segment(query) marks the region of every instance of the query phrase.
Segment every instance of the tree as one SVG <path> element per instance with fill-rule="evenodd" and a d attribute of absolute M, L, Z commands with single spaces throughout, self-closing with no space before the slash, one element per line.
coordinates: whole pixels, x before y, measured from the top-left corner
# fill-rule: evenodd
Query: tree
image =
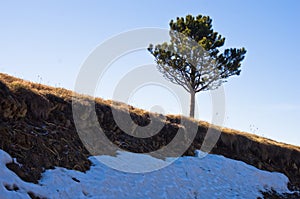
<path fill-rule="evenodd" d="M 197 92 L 217 89 L 222 83 L 226 82 L 226 79 L 231 76 L 240 74 L 241 63 L 245 56 L 246 50 L 243 48 L 238 49 L 234 48 L 226 49 L 221 53 L 218 49 L 223 46 L 226 39 L 213 30 L 211 17 L 199 15 L 195 17 L 188 15 L 185 18 L 181 17 L 182 18 L 177 17 L 176 21 L 170 20 L 170 42 L 156 45 L 150 44 L 148 50 L 155 58 L 159 71 L 163 73 L 164 77 L 172 82 L 181 86 L 188 92 L 190 93 L 190 117 L 194 117 L 195 101 L 195 95 Z"/>

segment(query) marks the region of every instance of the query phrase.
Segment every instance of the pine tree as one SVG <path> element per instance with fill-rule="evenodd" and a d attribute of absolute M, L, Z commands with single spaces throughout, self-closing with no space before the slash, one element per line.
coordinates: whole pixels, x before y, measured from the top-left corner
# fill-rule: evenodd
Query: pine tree
<path fill-rule="evenodd" d="M 167 79 L 174 83 L 182 86 L 186 91 L 190 93 L 190 117 L 194 117 L 195 101 L 195 95 L 197 92 L 217 89 L 222 83 L 226 82 L 226 79 L 231 76 L 240 74 L 241 63 L 245 56 L 246 52 L 244 48 L 237 49 L 235 48 L 226 49 L 221 53 L 218 49 L 223 46 L 226 39 L 213 30 L 211 17 L 199 15 L 195 17 L 188 15 L 185 18 L 181 17 L 182 18 L 177 17 L 176 21 L 172 20 L 170 22 L 170 42 L 161 44 L 154 46 L 150 43 L 148 50 L 155 58 L 159 70 L 165 77 Z"/>

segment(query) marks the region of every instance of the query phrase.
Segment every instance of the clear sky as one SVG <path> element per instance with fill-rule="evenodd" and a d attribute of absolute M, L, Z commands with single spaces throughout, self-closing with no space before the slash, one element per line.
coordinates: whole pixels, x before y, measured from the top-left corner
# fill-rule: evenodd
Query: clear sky
<path fill-rule="evenodd" d="M 248 51 L 242 66 L 242 72 L 240 76 L 230 78 L 228 82 L 224 84 L 226 96 L 226 120 L 224 126 L 253 133 L 284 142 L 293 144 L 300 145 L 300 132 L 298 125 L 300 118 L 300 65 L 299 47 L 300 23 L 300 1 L 294 0 L 279 1 L 255 0 L 250 1 L 228 0 L 189 0 L 185 1 L 171 0 L 135 0 L 119 1 L 115 0 L 105 1 L 98 0 L 78 1 L 74 0 L 70 1 L 7 1 L 1 0 L 0 5 L 0 71 L 29 80 L 45 84 L 73 89 L 76 78 L 82 64 L 92 50 L 106 40 L 119 33 L 137 28 L 150 27 L 168 28 L 169 21 L 179 16 L 204 14 L 209 15 L 213 20 L 213 29 L 223 35 L 226 39 L 225 47 L 245 47 Z M 99 88 L 99 97 L 110 98 L 114 83 L 135 65 L 153 63 L 153 58 L 145 51 L 129 55 L 116 62 L 113 69 L 103 79 L 107 86 Z M 132 104 L 146 109 L 157 104 L 164 106 L 166 113 L 175 113 L 179 110 L 173 106 L 177 101 L 171 97 L 158 99 L 146 94 L 155 89 L 161 96 L 168 95 L 158 88 L 152 87 L 145 87 L 136 92 L 131 99 Z M 211 121 L 211 105 L 208 93 L 198 93 L 197 97 L 200 111 L 199 119 Z"/>

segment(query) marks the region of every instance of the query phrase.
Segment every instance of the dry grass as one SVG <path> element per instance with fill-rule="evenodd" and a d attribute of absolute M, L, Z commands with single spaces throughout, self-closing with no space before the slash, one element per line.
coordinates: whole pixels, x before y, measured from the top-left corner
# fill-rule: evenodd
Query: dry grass
<path fill-rule="evenodd" d="M 44 95 L 47 94 L 51 94 L 62 98 L 65 100 L 71 100 L 74 98 L 81 100 L 94 100 L 95 102 L 103 105 L 112 106 L 116 109 L 127 111 L 129 110 L 130 113 L 136 114 L 142 116 L 147 116 L 158 117 L 161 115 L 157 113 L 152 113 L 148 111 L 128 105 L 124 103 L 110 100 L 105 100 L 101 98 L 95 98 L 87 95 L 79 94 L 69 90 L 62 88 L 58 88 L 41 84 L 23 80 L 24 79 L 17 78 L 6 74 L 0 73 L 0 80 L 7 84 L 10 89 L 14 90 L 19 88 L 23 88 L 28 89 L 36 93 Z M 209 123 L 204 121 L 200 121 L 192 118 L 187 118 L 201 126 L 219 129 L 221 129 L 223 133 L 234 135 L 242 135 L 256 142 L 262 143 L 270 145 L 275 145 L 283 148 L 287 148 L 292 150 L 296 150 L 300 152 L 300 147 L 285 143 L 279 142 L 253 134 L 232 129 L 213 125 Z M 166 115 L 167 118 L 174 119 L 178 119 L 184 116 L 178 115 Z"/>
<path fill-rule="evenodd" d="M 6 84 L 11 90 L 15 90 L 19 88 L 23 88 L 28 89 L 35 92 L 35 93 L 44 94 L 52 94 L 67 99 L 71 97 L 73 93 L 72 91 L 62 88 L 58 88 L 41 84 L 28 81 L 19 78 L 13 77 L 11 76 L 6 74 L 0 73 L 0 80 Z"/>
<path fill-rule="evenodd" d="M 178 115 L 163 115 L 154 113 L 119 102 L 112 101 L 81 94 L 62 88 L 57 88 L 27 81 L 4 74 L 0 73 L 0 81 L 9 87 L 12 95 L 20 102 L 26 98 L 26 107 L 29 107 L 25 119 L 12 121 L 2 124 L 3 128 L 0 136 L 7 136 L 7 140 L 11 141 L 15 139 L 11 137 L 10 131 L 17 131 L 17 126 L 22 124 L 21 131 L 32 126 L 40 127 L 40 118 L 54 132 L 58 132 L 65 131 L 65 134 L 50 134 L 41 141 L 46 145 L 53 140 L 59 144 L 62 154 L 65 144 L 62 140 L 62 135 L 69 139 L 73 140 L 73 151 L 78 151 L 78 148 L 83 149 L 75 128 L 72 115 L 72 100 L 75 100 L 83 105 L 91 105 L 95 102 L 98 119 L 101 124 L 106 131 L 108 137 L 112 138 L 114 144 L 122 143 L 126 143 L 124 150 L 127 150 L 139 153 L 153 151 L 168 144 L 173 138 L 179 128 L 184 128 L 188 129 L 187 123 L 197 124 L 198 126 L 198 132 L 190 147 L 185 153 L 185 155 L 193 155 L 195 150 L 201 148 L 204 138 L 207 133 L 207 129 L 222 131 L 220 138 L 210 153 L 223 155 L 229 158 L 240 160 L 264 170 L 281 172 L 287 175 L 291 181 L 293 183 L 300 188 L 300 147 L 275 141 L 267 138 L 245 132 L 213 125 L 207 122 L 194 119 Z M 121 131 L 115 123 L 112 113 L 113 109 L 124 113 L 129 112 L 134 122 L 141 125 L 148 125 L 150 118 L 154 118 L 165 123 L 165 127 L 156 135 L 151 137 L 151 139 L 136 139 Z M 40 171 L 45 165 L 73 167 L 72 162 L 57 162 L 56 156 L 60 158 L 61 154 L 50 151 L 48 155 L 52 155 L 53 157 L 51 164 L 41 158 Z M 27 147 L 26 142 L 21 143 L 22 139 L 18 138 L 20 145 L 19 151 L 13 151 L 8 142 L 2 139 L 2 143 L 13 153 L 17 155 L 27 154 L 26 150 L 21 147 Z M 87 159 L 83 157 L 78 160 L 85 166 Z M 10 104 L 11 99 L 4 96 L 6 104 Z M 40 175 L 39 171 L 30 173 L 29 178 L 32 174 Z M 44 152 L 41 147 L 41 152 L 40 156 L 44 158 Z M 27 137 L 32 135 L 29 128 Z M 31 160 L 27 166 L 31 168 Z M 20 156 L 26 163 L 27 159 Z M 12 108 L 6 107 L 7 111 Z M 188 122 L 181 124 L 182 121 Z M 35 176 L 34 180 L 39 179 Z M 24 135 L 19 132 L 20 136 Z M 33 139 L 26 139 L 30 141 Z"/>
<path fill-rule="evenodd" d="M 300 147 L 298 146 L 293 145 L 280 142 L 267 138 L 253 134 L 245 132 L 232 129 L 228 128 L 223 128 L 222 131 L 224 133 L 234 135 L 242 135 L 256 142 L 263 143 L 269 145 L 273 145 L 278 146 L 284 148 L 292 149 L 296 150 L 300 152 Z"/>

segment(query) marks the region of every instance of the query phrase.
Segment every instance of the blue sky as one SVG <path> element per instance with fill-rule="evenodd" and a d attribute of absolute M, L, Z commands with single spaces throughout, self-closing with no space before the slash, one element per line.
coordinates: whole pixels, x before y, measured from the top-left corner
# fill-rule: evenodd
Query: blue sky
<path fill-rule="evenodd" d="M 300 132 L 297 125 L 300 120 L 300 79 L 298 79 L 300 58 L 299 54 L 300 36 L 300 2 L 295 0 L 279 1 L 256 1 L 220 0 L 200 0 L 194 1 L 162 0 L 94 1 L 0 1 L 0 71 L 19 77 L 36 82 L 73 89 L 75 80 L 82 64 L 92 50 L 107 39 L 119 33 L 138 28 L 149 27 L 168 28 L 169 21 L 179 16 L 202 14 L 212 16 L 214 29 L 226 38 L 225 47 L 245 47 L 248 51 L 242 66 L 242 72 L 240 76 L 230 78 L 228 82 L 224 84 L 226 96 L 226 120 L 224 125 L 228 127 L 262 135 L 283 142 L 300 145 Z M 114 64 L 115 69 L 103 79 L 107 86 L 99 88 L 98 96 L 105 98 L 110 98 L 113 84 L 108 81 L 115 82 L 135 65 L 153 63 L 153 58 L 146 51 L 126 56 Z M 171 97 L 158 99 L 146 94 L 155 89 L 162 96 L 168 96 L 164 91 L 154 87 L 145 88 L 144 91 L 139 91 L 131 99 L 132 104 L 146 109 L 159 103 L 167 113 L 176 113 L 177 108 L 173 106 L 177 101 Z M 210 122 L 211 116 L 211 103 L 208 93 L 198 93 L 197 98 L 200 113 L 199 118 Z"/>

